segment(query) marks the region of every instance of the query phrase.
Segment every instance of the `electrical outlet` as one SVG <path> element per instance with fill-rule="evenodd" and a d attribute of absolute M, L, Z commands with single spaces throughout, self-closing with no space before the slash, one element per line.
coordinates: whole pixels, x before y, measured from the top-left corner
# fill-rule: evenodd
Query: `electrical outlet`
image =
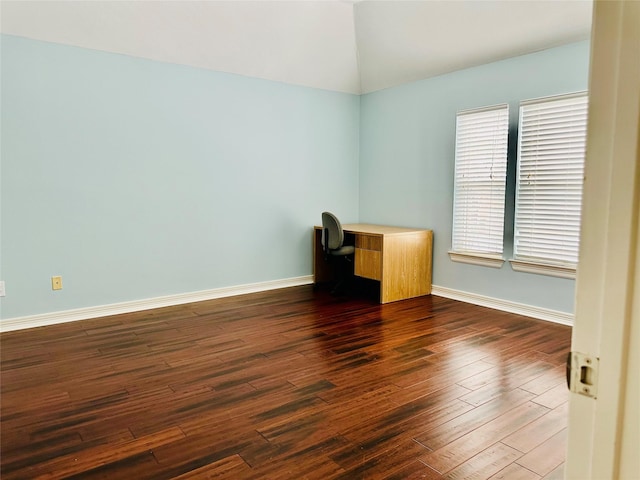
<path fill-rule="evenodd" d="M 52 286 L 52 290 L 61 290 L 62 288 L 62 277 L 60 276 L 52 276 L 51 279 Z"/>
<path fill-rule="evenodd" d="M 0 281 L 0 297 L 4 297 L 6 295 L 5 286 L 5 281 Z"/>

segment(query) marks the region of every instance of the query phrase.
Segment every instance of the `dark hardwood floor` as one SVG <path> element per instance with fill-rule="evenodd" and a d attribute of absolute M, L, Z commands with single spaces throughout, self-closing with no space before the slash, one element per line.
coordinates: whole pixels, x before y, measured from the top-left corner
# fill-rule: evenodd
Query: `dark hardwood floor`
<path fill-rule="evenodd" d="M 338 298 L 306 286 L 1 334 L 1 475 L 4 480 L 41 478 L 178 479 L 556 479 L 562 478 L 567 418 L 567 392 L 564 382 L 564 358 L 570 347 L 570 328 L 432 296 L 381 305 L 365 298 Z"/>

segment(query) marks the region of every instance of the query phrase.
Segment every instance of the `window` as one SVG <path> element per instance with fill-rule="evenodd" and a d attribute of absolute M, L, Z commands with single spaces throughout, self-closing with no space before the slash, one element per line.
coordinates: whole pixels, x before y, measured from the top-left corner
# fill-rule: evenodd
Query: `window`
<path fill-rule="evenodd" d="M 500 268 L 502 264 L 504 214 L 509 112 L 507 104 L 496 106 L 458 112 L 456 124 L 455 172 L 452 250 L 449 253 L 451 260 Z"/>
<path fill-rule="evenodd" d="M 584 168 L 588 98 L 586 92 L 567 95 L 522 102 L 520 108 L 520 126 L 518 148 L 518 164 L 514 234 L 514 258 L 511 262 L 514 270 L 553 275 L 568 278 L 575 278 L 575 271 L 578 260 L 581 205 Z"/>

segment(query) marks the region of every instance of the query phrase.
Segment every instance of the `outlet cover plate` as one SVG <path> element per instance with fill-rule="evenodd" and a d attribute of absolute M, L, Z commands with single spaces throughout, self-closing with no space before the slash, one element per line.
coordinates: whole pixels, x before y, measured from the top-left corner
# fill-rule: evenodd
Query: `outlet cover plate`
<path fill-rule="evenodd" d="M 51 278 L 52 290 L 61 290 L 62 288 L 62 277 L 60 276 L 52 276 Z"/>

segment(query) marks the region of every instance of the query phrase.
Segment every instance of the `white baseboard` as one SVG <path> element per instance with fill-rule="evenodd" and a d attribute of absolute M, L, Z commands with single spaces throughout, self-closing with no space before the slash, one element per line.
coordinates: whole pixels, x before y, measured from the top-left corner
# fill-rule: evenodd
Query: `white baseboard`
<path fill-rule="evenodd" d="M 299 277 L 192 292 L 112 304 L 6 319 L 0 320 L 0 332 L 5 332 L 120 314 L 214 299 L 309 284 L 313 283 L 313 275 Z M 432 294 L 438 296 L 486 307 L 561 324 L 572 326 L 574 318 L 573 314 L 543 308 L 433 285 Z"/>
<path fill-rule="evenodd" d="M 486 307 L 552 322 L 570 326 L 573 326 L 574 320 L 574 314 L 538 307 L 476 294 L 434 285 L 432 287 L 432 294 L 438 296 Z"/>
<path fill-rule="evenodd" d="M 309 275 L 284 279 L 193 292 L 170 295 L 166 296 L 84 308 L 0 320 L 0 332 L 4 332 L 69 322 L 151 309 L 245 294 L 309 284 L 313 282 L 313 276 Z"/>

